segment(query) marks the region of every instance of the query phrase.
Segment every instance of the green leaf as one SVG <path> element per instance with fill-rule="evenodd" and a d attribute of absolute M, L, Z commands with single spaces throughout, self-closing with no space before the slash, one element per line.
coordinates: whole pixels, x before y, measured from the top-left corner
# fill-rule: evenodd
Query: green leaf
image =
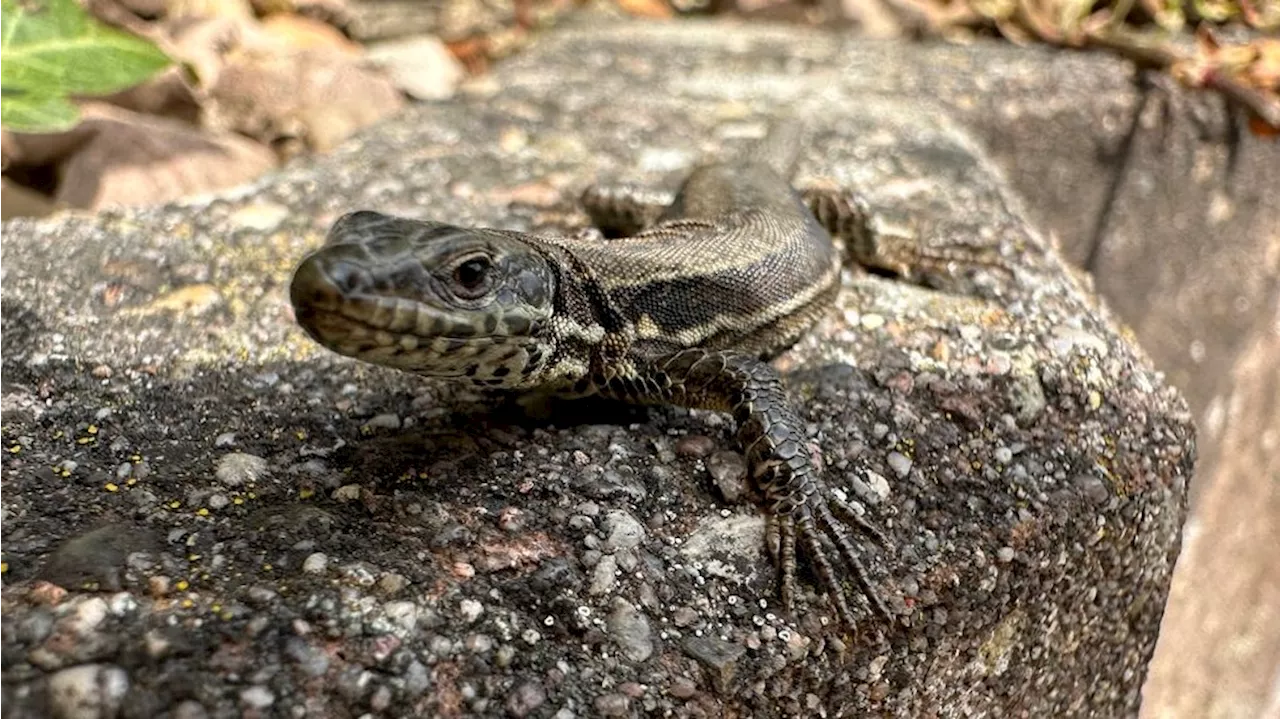
<path fill-rule="evenodd" d="M 80 117 L 79 109 L 64 97 L 54 96 L 44 96 L 26 93 L 15 93 L 5 90 L 0 105 L 0 125 L 17 132 L 36 133 L 58 132 L 68 130 L 78 124 Z"/>
<path fill-rule="evenodd" d="M 149 41 L 106 26 L 87 15 L 75 0 L 0 0 L 2 19 L 0 30 L 0 87 L 3 91 L 3 124 L 9 126 L 10 118 L 24 118 L 26 127 L 39 126 L 39 112 L 49 112 L 49 127 L 63 125 L 75 115 L 74 108 L 68 114 L 68 96 L 110 94 L 139 84 L 170 64 L 171 60 Z M 9 108 L 10 103 L 19 103 L 13 110 Z"/>

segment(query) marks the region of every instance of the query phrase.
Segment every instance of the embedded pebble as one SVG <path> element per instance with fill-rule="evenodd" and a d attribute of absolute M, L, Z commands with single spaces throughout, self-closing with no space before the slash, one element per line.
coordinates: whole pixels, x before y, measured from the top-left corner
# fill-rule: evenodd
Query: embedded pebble
<path fill-rule="evenodd" d="M 1107 501 L 1111 497 L 1111 492 L 1106 483 L 1096 476 L 1089 474 L 1080 474 L 1075 477 L 1074 482 L 1088 500 L 1096 504 L 1101 504 Z"/>
<path fill-rule="evenodd" d="M 240 694 L 240 700 L 245 706 L 256 709 L 264 709 L 272 706 L 275 700 L 275 696 L 267 687 L 260 685 L 256 685 L 245 689 Z"/>
<path fill-rule="evenodd" d="M 310 555 L 306 558 L 302 564 L 302 570 L 307 573 L 320 574 L 326 571 L 329 560 L 326 554 L 317 552 Z"/>
<path fill-rule="evenodd" d="M 374 586 L 378 579 L 378 569 L 363 562 L 353 562 L 348 564 L 344 564 L 338 569 L 338 573 L 341 574 L 344 581 L 350 582 L 357 586 L 368 587 Z"/>
<path fill-rule="evenodd" d="M 208 713 L 200 703 L 194 700 L 185 700 L 176 706 L 171 715 L 172 719 L 208 719 Z"/>
<path fill-rule="evenodd" d="M 1003 465 L 1007 465 L 1012 461 L 1013 453 L 1011 449 L 1007 447 L 1002 446 L 995 449 L 993 453 L 994 460 Z"/>
<path fill-rule="evenodd" d="M 630 707 L 630 701 L 628 697 L 622 694 L 616 693 L 611 693 L 598 696 L 594 702 L 594 708 L 599 716 L 612 717 L 618 717 L 627 715 Z"/>
<path fill-rule="evenodd" d="M 412 632 L 417 624 L 419 611 L 418 606 L 412 601 L 394 601 L 383 604 L 383 610 L 389 619 L 408 632 Z"/>
<path fill-rule="evenodd" d="M 716 452 L 706 459 L 706 468 L 719 489 L 726 502 L 735 503 L 739 501 L 746 489 L 747 468 L 745 459 L 739 453 L 728 451 Z"/>
<path fill-rule="evenodd" d="M 374 680 L 374 676 L 372 672 L 362 669 L 357 666 L 350 666 L 339 672 L 335 686 L 338 690 L 348 701 L 353 702 L 359 701 L 363 697 Z"/>
<path fill-rule="evenodd" d="M 330 662 L 329 656 L 322 650 L 314 646 L 304 638 L 294 636 L 287 639 L 284 644 L 284 654 L 298 664 L 302 671 L 309 676 L 316 677 L 322 676 L 328 670 Z"/>
<path fill-rule="evenodd" d="M 1002 563 L 1007 563 L 1013 560 L 1015 556 L 1015 550 L 1011 547 L 1006 546 L 998 550 L 996 554 L 997 560 Z"/>
<path fill-rule="evenodd" d="M 708 674 L 719 688 L 727 687 L 737 672 L 737 663 L 746 651 L 745 647 L 739 644 L 726 641 L 713 636 L 691 637 L 681 646 L 686 654 L 700 663 L 708 670 Z"/>
<path fill-rule="evenodd" d="M 520 509 L 515 507 L 506 507 L 499 513 L 498 525 L 503 531 L 515 533 L 522 530 L 525 526 L 527 522 L 526 513 Z"/>
<path fill-rule="evenodd" d="M 468 623 L 473 623 L 480 617 L 484 610 L 484 605 L 474 599 L 463 599 L 460 603 L 459 608 L 460 614 L 463 620 Z"/>
<path fill-rule="evenodd" d="M 520 685 L 508 696 L 505 707 L 509 715 L 515 717 L 524 717 L 529 715 L 546 702 L 546 693 L 541 683 L 531 680 Z"/>
<path fill-rule="evenodd" d="M 1008 400 L 1013 407 L 1018 421 L 1023 424 L 1029 423 L 1036 419 L 1048 404 L 1040 381 L 1035 375 L 1015 373 L 1011 377 L 1007 387 L 1007 394 Z"/>
<path fill-rule="evenodd" d="M 335 501 L 348 502 L 359 500 L 362 488 L 360 484 L 349 484 L 341 486 L 334 490 L 331 496 Z"/>
<path fill-rule="evenodd" d="M 639 565 L 639 559 L 635 551 L 631 549 L 622 549 L 615 553 L 615 557 L 619 568 L 626 573 L 630 573 L 635 571 Z"/>
<path fill-rule="evenodd" d="M 654 653 L 650 626 L 646 615 L 625 599 L 618 598 L 614 602 L 612 611 L 607 620 L 607 628 L 624 655 L 633 662 L 644 662 Z"/>
<path fill-rule="evenodd" d="M 745 512 L 722 517 L 704 518 L 686 537 L 679 553 L 688 559 L 696 561 L 707 561 L 724 558 L 726 554 L 742 557 L 754 557 L 765 540 L 766 521 L 760 513 Z"/>
<path fill-rule="evenodd" d="M 404 673 L 404 688 L 406 693 L 412 697 L 418 696 L 426 692 L 432 685 L 430 673 L 425 665 L 415 659 L 409 664 Z"/>
<path fill-rule="evenodd" d="M 891 487 L 884 476 L 876 472 L 868 470 L 865 474 L 865 484 L 875 498 L 882 502 L 889 498 L 891 491 Z"/>
<path fill-rule="evenodd" d="M 399 415 L 390 413 L 376 415 L 364 423 L 364 427 L 374 429 L 400 429 L 402 426 L 402 420 Z"/>
<path fill-rule="evenodd" d="M 799 661 L 805 658 L 808 653 L 811 642 L 808 638 L 798 633 L 792 632 L 784 640 L 789 658 L 793 661 Z"/>
<path fill-rule="evenodd" d="M 75 608 L 74 614 L 66 620 L 66 625 L 77 636 L 84 637 L 90 634 L 99 627 L 109 614 L 109 606 L 103 598 L 94 597 L 80 602 Z"/>
<path fill-rule="evenodd" d="M 692 680 L 686 677 L 675 677 L 668 691 L 674 697 L 680 699 L 688 699 L 694 696 L 697 692 L 697 686 Z"/>
<path fill-rule="evenodd" d="M 27 616 L 18 621 L 16 628 L 16 636 L 19 641 L 29 644 L 37 644 L 43 641 L 51 632 L 54 625 L 54 619 L 52 613 L 40 608 L 32 608 Z"/>
<path fill-rule="evenodd" d="M 376 688 L 370 700 L 370 707 L 376 714 L 382 714 L 391 704 L 393 696 L 390 687 L 383 685 Z"/>
<path fill-rule="evenodd" d="M 674 444 L 674 452 L 679 456 L 691 458 L 705 458 L 713 452 L 716 445 L 713 439 L 705 435 L 691 434 L 683 437 Z"/>
<path fill-rule="evenodd" d="M 131 613 L 137 609 L 137 600 L 130 593 L 121 591 L 114 594 L 108 599 L 108 609 L 113 616 L 120 617 Z"/>
<path fill-rule="evenodd" d="M 124 669 L 117 666 L 104 664 L 85 664 L 58 671 L 49 677 L 47 689 L 50 707 L 54 715 L 63 719 L 107 719 L 117 715 L 130 684 L 128 676 Z"/>
<path fill-rule="evenodd" d="M 621 549 L 629 549 L 637 547 L 645 538 L 646 532 L 642 524 L 634 517 L 624 510 L 612 510 L 606 514 L 603 526 L 608 535 L 601 549 L 607 552 L 615 552 Z"/>
<path fill-rule="evenodd" d="M 610 593 L 617 584 L 617 561 L 613 555 L 604 555 L 593 569 L 589 592 L 593 595 L 602 595 Z"/>
<path fill-rule="evenodd" d="M 698 621 L 699 615 L 693 608 L 686 606 L 679 606 L 672 613 L 672 622 L 678 627 L 684 628 L 691 626 Z"/>
<path fill-rule="evenodd" d="M 886 461 L 890 468 L 899 477 L 905 477 L 910 472 L 912 465 L 912 461 L 904 455 L 895 451 L 888 454 Z"/>
<path fill-rule="evenodd" d="M 409 583 L 408 579 L 397 573 L 391 572 L 381 576 L 378 580 L 376 586 L 381 593 L 388 595 L 392 595 L 397 593 L 404 589 Z"/>
<path fill-rule="evenodd" d="M 237 487 L 247 483 L 254 483 L 266 474 L 268 466 L 267 462 L 264 458 L 249 454 L 236 452 L 227 454 L 219 460 L 215 473 L 215 477 L 226 486 Z"/>
<path fill-rule="evenodd" d="M 1109 348 L 1106 342 L 1098 336 L 1084 330 L 1066 326 L 1058 326 L 1053 329 L 1052 336 L 1047 345 L 1054 354 L 1060 357 L 1065 357 L 1074 351 L 1088 349 L 1097 353 L 1100 358 L 1106 358 L 1109 353 Z"/>
<path fill-rule="evenodd" d="M 471 634 L 465 641 L 465 646 L 468 651 L 475 654 L 484 654 L 490 651 L 493 646 L 493 640 L 490 636 L 483 634 Z"/>

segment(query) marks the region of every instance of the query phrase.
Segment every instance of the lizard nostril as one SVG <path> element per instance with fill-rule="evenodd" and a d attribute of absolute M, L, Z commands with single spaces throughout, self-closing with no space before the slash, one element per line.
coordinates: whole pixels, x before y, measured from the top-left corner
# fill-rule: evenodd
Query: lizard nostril
<path fill-rule="evenodd" d="M 371 274 L 359 265 L 348 261 L 327 259 L 322 255 L 311 257 L 303 261 L 295 272 L 290 288 L 291 301 L 296 308 L 318 307 L 332 309 L 345 298 L 366 293 L 371 289 L 373 280 Z"/>

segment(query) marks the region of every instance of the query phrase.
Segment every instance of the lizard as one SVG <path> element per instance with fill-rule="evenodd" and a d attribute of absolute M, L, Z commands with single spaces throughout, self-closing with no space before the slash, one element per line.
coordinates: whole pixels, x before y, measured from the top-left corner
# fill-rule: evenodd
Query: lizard
<path fill-rule="evenodd" d="M 776 124 L 764 139 L 736 157 L 700 164 L 688 174 L 674 196 L 628 188 L 590 186 L 579 198 L 594 227 L 584 232 L 554 234 L 471 227 L 358 210 L 336 219 L 323 246 L 301 260 L 290 283 L 290 297 L 298 323 L 318 343 L 340 354 L 413 373 L 494 388 L 559 392 L 573 396 L 596 394 L 633 403 L 674 405 L 728 412 L 736 422 L 736 437 L 771 525 L 780 600 L 789 612 L 794 608 L 798 544 L 843 622 L 852 628 L 856 621 L 836 564 L 847 566 L 871 609 L 887 621 L 893 616 L 869 578 L 855 533 L 889 547 L 884 534 L 831 488 L 814 464 L 801 415 L 771 360 L 794 345 L 834 303 L 844 262 L 837 240 L 856 263 L 902 273 L 913 259 L 887 252 L 871 227 L 867 206 L 856 193 L 835 188 L 794 189 L 789 180 L 800 151 L 802 124 L 792 121 Z"/>

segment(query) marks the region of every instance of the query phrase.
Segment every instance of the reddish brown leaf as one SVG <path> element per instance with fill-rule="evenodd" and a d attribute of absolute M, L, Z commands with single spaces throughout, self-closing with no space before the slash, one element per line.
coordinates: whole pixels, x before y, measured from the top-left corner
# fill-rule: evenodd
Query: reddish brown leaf
<path fill-rule="evenodd" d="M 109 205 L 154 204 L 244 183 L 257 177 L 276 165 L 276 157 L 267 148 L 237 136 L 203 131 L 180 122 L 136 113 L 102 103 L 84 105 L 84 122 L 70 133 L 81 140 L 77 147 L 59 166 L 60 183 L 54 198 L 75 207 L 98 208 Z"/>
<path fill-rule="evenodd" d="M 237 131 L 268 143 L 297 139 L 318 152 L 328 150 L 357 130 L 374 122 L 401 108 L 406 101 L 386 75 L 348 54 L 328 48 L 290 48 L 278 40 L 255 37 L 255 42 L 226 57 L 227 62 L 209 88 L 206 120 L 211 127 Z"/>
<path fill-rule="evenodd" d="M 617 0 L 619 8 L 624 12 L 634 16 L 650 18 L 666 19 L 672 17 L 673 13 L 671 7 L 662 0 Z"/>
<path fill-rule="evenodd" d="M 355 56 L 361 54 L 362 50 L 360 46 L 350 40 L 337 29 L 330 25 L 321 21 L 297 15 L 287 14 L 275 14 L 263 19 L 261 25 L 263 32 L 270 36 L 280 40 L 286 45 L 295 48 L 328 48 Z"/>

